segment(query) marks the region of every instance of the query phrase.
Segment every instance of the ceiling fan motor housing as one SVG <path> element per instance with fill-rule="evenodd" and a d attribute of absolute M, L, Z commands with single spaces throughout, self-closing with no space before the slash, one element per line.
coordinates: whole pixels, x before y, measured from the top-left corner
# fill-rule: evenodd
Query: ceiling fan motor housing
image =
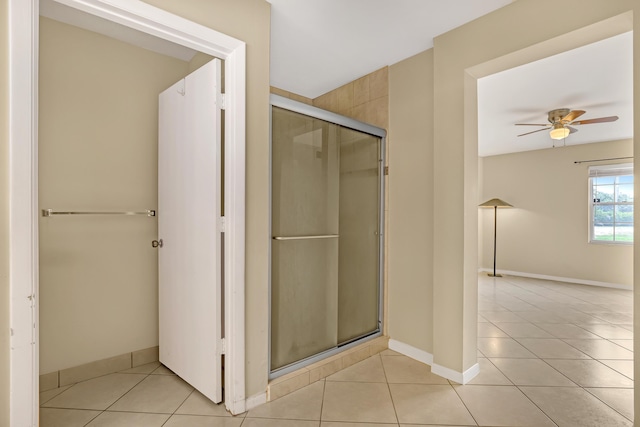
<path fill-rule="evenodd" d="M 548 121 L 553 124 L 556 123 L 560 122 L 563 118 L 569 114 L 571 110 L 567 108 L 560 108 L 562 109 L 557 109 L 549 111 L 548 114 Z"/>

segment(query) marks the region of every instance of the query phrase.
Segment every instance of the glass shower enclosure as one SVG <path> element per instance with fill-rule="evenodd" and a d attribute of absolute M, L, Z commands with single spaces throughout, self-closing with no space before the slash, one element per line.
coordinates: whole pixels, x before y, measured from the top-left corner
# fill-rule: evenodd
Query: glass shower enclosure
<path fill-rule="evenodd" d="M 382 304 L 384 151 L 385 130 L 279 96 L 271 95 L 271 203 L 270 374 L 273 378 L 314 362 L 363 341 L 380 335 L 382 326 Z"/>

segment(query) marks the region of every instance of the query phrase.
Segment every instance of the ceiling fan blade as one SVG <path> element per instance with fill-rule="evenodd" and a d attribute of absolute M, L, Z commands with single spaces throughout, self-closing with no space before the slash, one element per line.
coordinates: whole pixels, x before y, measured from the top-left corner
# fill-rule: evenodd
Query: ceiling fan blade
<path fill-rule="evenodd" d="M 565 125 L 566 128 L 570 130 L 570 134 L 572 134 L 579 131 L 578 130 L 578 129 L 572 127 L 568 125 Z"/>
<path fill-rule="evenodd" d="M 591 119 L 576 121 L 572 122 L 571 125 L 579 125 L 590 124 L 599 123 L 612 122 L 618 120 L 619 116 L 608 116 L 610 117 L 606 117 Z"/>
<path fill-rule="evenodd" d="M 519 135 L 517 135 L 518 137 L 527 135 L 538 132 L 546 130 L 551 129 L 551 127 L 547 127 L 543 129 L 540 129 L 530 132 Z"/>
<path fill-rule="evenodd" d="M 574 110 L 561 119 L 562 122 L 568 123 L 573 121 L 577 118 L 581 116 L 587 112 L 583 110 Z"/>
<path fill-rule="evenodd" d="M 516 126 L 544 126 L 546 127 L 550 125 L 548 124 L 531 124 L 521 123 L 517 123 Z"/>

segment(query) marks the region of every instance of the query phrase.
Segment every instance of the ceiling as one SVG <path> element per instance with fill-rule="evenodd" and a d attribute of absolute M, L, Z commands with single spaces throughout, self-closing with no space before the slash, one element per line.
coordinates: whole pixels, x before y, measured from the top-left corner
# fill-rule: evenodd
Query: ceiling
<path fill-rule="evenodd" d="M 478 149 L 480 157 L 547 148 L 561 146 L 633 138 L 633 34 L 629 32 L 573 50 L 482 78 L 478 82 Z M 565 140 L 552 141 L 547 130 L 520 137 L 516 135 L 541 129 L 534 126 L 514 126 L 515 122 L 547 124 L 547 111 L 564 108 L 587 111 L 579 120 L 618 115 L 620 119 L 616 122 L 576 126 L 579 132 L 569 135 Z"/>
<path fill-rule="evenodd" d="M 459 0 L 453 1 L 431 0 L 268 0 L 272 4 L 271 31 L 271 85 L 310 98 L 314 98 L 385 66 L 390 65 L 432 47 L 434 37 L 508 4 L 514 0 Z M 534 127 L 514 126 L 515 123 L 547 123 L 547 111 L 559 108 L 582 109 L 588 111 L 580 119 L 617 115 L 621 118 L 617 122 L 579 126 L 580 131 L 555 144 L 567 145 L 633 138 L 633 71 L 632 34 L 628 33 L 486 77 L 478 81 L 479 156 L 486 156 L 553 147 L 553 142 L 546 131 L 520 137 L 516 135 L 538 129 Z M 81 12 L 51 0 L 40 0 L 41 15 L 187 61 L 197 52 L 192 50 Z"/>
<path fill-rule="evenodd" d="M 314 98 L 385 66 L 390 65 L 433 47 L 433 38 L 508 4 L 514 0 L 458 0 L 454 1 L 434 0 L 268 0 L 271 4 L 271 85 L 310 98 Z"/>

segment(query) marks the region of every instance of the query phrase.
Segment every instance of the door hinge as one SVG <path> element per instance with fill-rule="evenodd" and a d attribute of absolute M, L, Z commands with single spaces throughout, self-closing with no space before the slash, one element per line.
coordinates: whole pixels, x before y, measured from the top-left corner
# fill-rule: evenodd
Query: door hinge
<path fill-rule="evenodd" d="M 185 85 L 185 81 L 187 80 L 183 78 L 179 83 L 177 87 L 177 91 L 180 95 L 184 96 L 186 92 Z"/>
<path fill-rule="evenodd" d="M 226 232 L 226 219 L 224 216 L 219 218 L 219 226 L 220 232 Z"/>
<path fill-rule="evenodd" d="M 225 110 L 226 106 L 226 98 L 225 94 L 222 93 L 218 93 L 216 97 L 216 105 L 218 105 L 220 109 Z"/>
<path fill-rule="evenodd" d="M 226 339 L 224 338 L 223 337 L 220 341 L 220 354 L 222 355 L 226 354 Z"/>
<path fill-rule="evenodd" d="M 385 177 L 387 175 L 389 175 L 389 166 L 385 166 L 384 169 L 384 173 Z"/>

